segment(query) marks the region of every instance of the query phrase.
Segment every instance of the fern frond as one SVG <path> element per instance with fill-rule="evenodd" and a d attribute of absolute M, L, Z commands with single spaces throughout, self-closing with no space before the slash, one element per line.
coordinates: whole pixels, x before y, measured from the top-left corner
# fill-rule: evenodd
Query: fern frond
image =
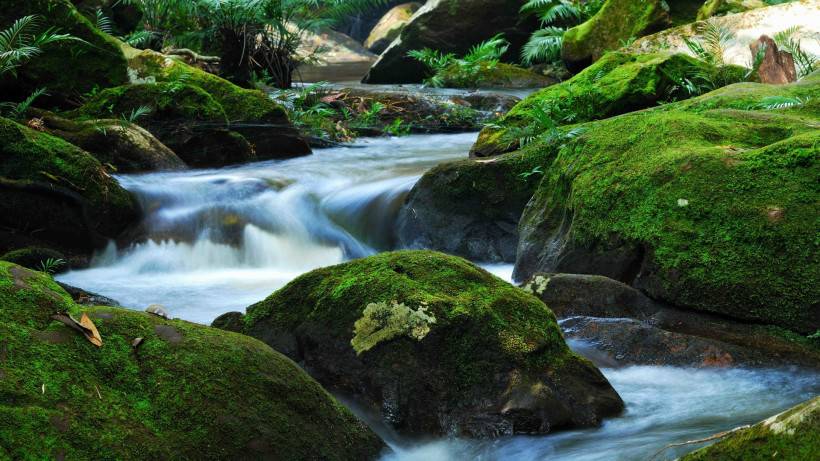
<path fill-rule="evenodd" d="M 560 53 L 563 42 L 564 29 L 557 27 L 546 27 L 535 32 L 521 50 L 521 58 L 523 63 L 527 65 L 537 62 L 551 62 L 556 60 L 560 57 Z"/>

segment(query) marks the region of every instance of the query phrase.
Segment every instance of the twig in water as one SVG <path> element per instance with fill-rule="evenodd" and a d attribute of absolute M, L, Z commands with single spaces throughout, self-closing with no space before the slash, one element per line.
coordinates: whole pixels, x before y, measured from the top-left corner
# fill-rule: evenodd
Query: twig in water
<path fill-rule="evenodd" d="M 666 445 L 653 455 L 649 460 L 650 461 L 654 460 L 663 452 L 667 449 L 686 445 L 706 442 L 722 438 L 726 436 L 741 430 L 747 429 L 751 427 L 750 425 L 744 425 L 732 429 L 727 431 L 721 432 L 705 438 L 670 444 Z"/>

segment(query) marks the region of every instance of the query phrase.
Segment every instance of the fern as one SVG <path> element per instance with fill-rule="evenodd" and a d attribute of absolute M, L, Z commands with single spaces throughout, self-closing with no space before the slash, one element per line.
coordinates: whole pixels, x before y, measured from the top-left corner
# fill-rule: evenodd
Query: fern
<path fill-rule="evenodd" d="M 560 27 L 546 27 L 535 32 L 521 50 L 521 60 L 525 65 L 529 65 L 535 62 L 551 62 L 559 59 L 561 50 L 563 43 L 563 35 L 565 30 Z"/>
<path fill-rule="evenodd" d="M 46 88 L 40 88 L 31 93 L 24 101 L 17 103 L 8 102 L 0 103 L 0 113 L 9 118 L 19 120 L 23 119 L 30 108 L 37 98 L 46 94 Z"/>
<path fill-rule="evenodd" d="M 425 85 L 432 87 L 442 87 L 446 85 L 465 87 L 477 85 L 481 79 L 482 70 L 493 68 L 498 64 L 500 57 L 509 49 L 509 42 L 500 34 L 488 40 L 476 45 L 462 58 L 458 58 L 452 53 L 445 53 L 435 50 L 427 49 L 410 51 L 407 55 L 425 65 L 430 72 L 430 76 L 424 80 Z"/>
<path fill-rule="evenodd" d="M 776 33 L 773 38 L 779 48 L 790 53 L 794 60 L 798 78 L 802 78 L 820 68 L 820 61 L 817 56 L 807 52 L 802 49 L 799 37 L 802 29 L 798 26 L 793 26 L 783 31 Z"/>
<path fill-rule="evenodd" d="M 54 27 L 36 35 L 35 30 L 40 29 L 40 17 L 36 15 L 30 15 L 19 18 L 6 29 L 0 31 L 0 75 L 8 73 L 16 77 L 16 72 L 19 67 L 42 53 L 42 48 L 49 44 L 68 40 L 83 41 L 67 34 L 59 34 Z"/>
<path fill-rule="evenodd" d="M 809 102 L 810 98 L 775 96 L 770 96 L 764 98 L 758 103 L 745 107 L 749 110 L 771 110 L 784 109 L 802 106 Z"/>
<path fill-rule="evenodd" d="M 102 10 L 98 8 L 95 12 L 95 24 L 96 28 L 106 33 L 111 34 L 113 33 L 113 22 L 106 16 Z"/>
<path fill-rule="evenodd" d="M 122 114 L 121 118 L 123 122 L 135 123 L 141 118 L 148 115 L 152 112 L 152 108 L 148 106 L 143 105 L 133 109 L 129 114 Z"/>

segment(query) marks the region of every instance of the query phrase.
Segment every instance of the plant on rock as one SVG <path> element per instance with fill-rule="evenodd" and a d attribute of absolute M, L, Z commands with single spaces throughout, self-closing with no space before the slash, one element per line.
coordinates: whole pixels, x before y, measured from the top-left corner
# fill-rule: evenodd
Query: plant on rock
<path fill-rule="evenodd" d="M 476 87 L 483 78 L 483 72 L 494 69 L 499 63 L 501 57 L 505 54 L 509 47 L 509 42 L 500 34 L 475 46 L 465 55 L 458 59 L 454 53 L 445 53 L 427 48 L 420 50 L 413 50 L 408 52 L 408 56 L 417 60 L 425 65 L 432 71 L 432 75 L 424 81 L 426 85 L 434 87 Z"/>
<path fill-rule="evenodd" d="M 559 60 L 563 41 L 563 36 L 567 28 L 581 23 L 593 16 L 603 5 L 603 0 L 574 1 L 566 0 L 530 0 L 521 7 L 521 13 L 528 15 L 536 15 L 541 22 L 542 28 L 535 32 L 522 49 L 521 56 L 523 64 L 530 64 L 538 62 L 554 62 Z"/>

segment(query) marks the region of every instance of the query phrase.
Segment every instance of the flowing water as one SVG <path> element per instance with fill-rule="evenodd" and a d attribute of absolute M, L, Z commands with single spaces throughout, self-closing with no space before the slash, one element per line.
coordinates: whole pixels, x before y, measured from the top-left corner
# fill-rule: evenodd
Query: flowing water
<path fill-rule="evenodd" d="M 59 280 L 115 299 L 124 305 L 140 309 L 155 303 L 165 306 L 172 316 L 203 323 L 231 310 L 243 310 L 305 271 L 394 248 L 393 226 L 399 205 L 422 173 L 441 161 L 464 158 L 476 134 L 410 136 L 390 139 L 364 139 L 351 146 L 317 150 L 315 155 L 288 160 L 254 163 L 231 168 L 119 176 L 122 185 L 137 195 L 146 211 L 140 242 L 119 251 L 113 246 L 96 257 L 91 268 L 60 275 Z M 817 375 L 793 370 L 696 370 L 666 367 L 634 367 L 603 370 L 628 405 L 624 416 L 608 420 L 601 428 L 570 431 L 539 437 L 513 437 L 487 442 L 444 440 L 412 443 L 384 434 L 396 451 L 383 461 L 440 460 L 628 460 L 647 459 L 666 444 L 698 438 L 764 418 L 820 392 Z M 501 277 L 510 280 L 512 266 L 486 267 Z M 682 451 L 669 450 L 657 459 L 669 459 Z M 586 346 L 575 342 L 580 351 Z"/>

